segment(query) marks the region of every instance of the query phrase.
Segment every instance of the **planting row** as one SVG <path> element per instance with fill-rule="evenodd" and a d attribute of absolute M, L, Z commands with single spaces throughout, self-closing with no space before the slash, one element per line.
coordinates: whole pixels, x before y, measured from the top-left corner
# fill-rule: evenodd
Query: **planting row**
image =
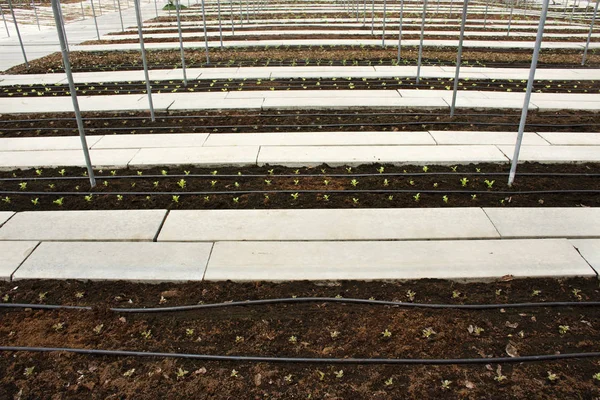
<path fill-rule="evenodd" d="M 233 79 L 189 80 L 186 87 L 181 80 L 155 81 L 151 82 L 154 93 L 223 92 L 257 90 L 283 91 L 296 90 L 384 90 L 408 89 L 427 90 L 452 90 L 454 81 L 448 78 L 423 79 L 417 84 L 414 77 L 376 78 L 341 78 L 335 78 L 245 79 Z M 81 83 L 76 85 L 77 95 L 145 94 L 146 90 L 145 82 L 135 81 L 109 83 Z M 600 93 L 600 82 L 592 80 L 584 81 L 537 80 L 533 88 L 534 93 Z M 0 97 L 69 96 L 70 92 L 67 84 L 30 84 L 24 85 L 1 86 Z M 527 80 L 501 79 L 480 80 L 466 78 L 459 81 L 458 86 L 459 90 L 495 91 L 508 92 L 525 92 Z"/>
<path fill-rule="evenodd" d="M 308 110 L 283 112 L 279 111 L 241 111 L 181 112 L 157 113 L 155 122 L 144 112 L 108 113 L 83 113 L 86 134 L 119 134 L 220 133 L 273 132 L 386 131 L 392 132 L 403 131 L 455 130 L 472 131 L 517 131 L 521 114 L 517 111 L 506 110 L 496 113 L 461 109 L 454 117 L 450 117 L 448 112 L 436 110 L 421 111 L 407 110 L 401 113 L 397 110 L 323 111 Z M 0 116 L 0 136 L 5 137 L 37 137 L 78 135 L 77 125 L 72 113 L 49 113 L 45 114 L 4 114 Z M 580 111 L 545 112 L 529 111 L 526 130 L 544 132 L 600 132 L 600 122 L 596 113 Z"/>
<path fill-rule="evenodd" d="M 207 64 L 204 49 L 186 49 L 185 54 L 186 67 L 291 66 L 368 66 L 391 65 L 416 65 L 418 58 L 418 47 L 402 47 L 402 59 L 397 63 L 397 48 L 390 42 L 391 46 L 384 48 L 380 46 L 324 46 L 257 46 L 236 48 L 210 49 L 210 63 Z M 70 55 L 72 71 L 80 72 L 134 70 L 143 69 L 139 51 L 100 51 L 88 52 L 72 51 Z M 531 51 L 526 49 L 496 49 L 482 48 L 465 50 L 462 57 L 463 65 L 490 67 L 529 68 L 531 61 Z M 542 50 L 539 59 L 539 68 L 582 68 L 581 63 L 582 51 L 576 49 Z M 11 68 L 5 73 L 14 74 L 23 74 L 63 72 L 61 53 L 54 53 L 30 62 L 30 69 L 23 64 Z M 148 68 L 153 69 L 167 69 L 181 67 L 181 55 L 178 49 L 171 50 L 147 50 Z M 456 62 L 456 48 L 424 47 L 422 65 L 429 66 L 454 66 Z M 600 65 L 600 54 L 594 48 L 588 52 L 586 67 Z"/>
<path fill-rule="evenodd" d="M 275 208 L 348 208 L 411 207 L 550 206 L 557 207 L 600 206 L 600 175 L 592 172 L 599 169 L 597 164 L 573 165 L 549 165 L 525 164 L 519 168 L 519 178 L 512 187 L 507 186 L 507 165 L 484 165 L 462 166 L 409 166 L 399 167 L 376 165 L 358 167 L 330 168 L 325 165 L 314 169 L 292 169 L 280 167 L 256 167 L 235 169 L 163 168 L 133 171 L 127 170 L 100 170 L 96 172 L 98 187 L 90 189 L 85 170 L 69 168 L 50 170 L 41 169 L 24 171 L 3 172 L 0 181 L 0 211 L 87 209 L 166 209 Z"/>
<path fill-rule="evenodd" d="M 99 311 L 45 311 L 1 310 L 0 346 L 55 346 L 185 353 L 302 357 L 479 358 L 595 351 L 599 313 L 598 307 L 576 307 L 485 310 L 431 310 L 321 302 L 316 303 L 213 309 L 181 313 L 125 314 L 106 311 L 107 307 L 154 307 L 254 299 L 300 297 L 370 298 L 411 302 L 462 304 L 554 301 L 599 301 L 600 295 L 595 279 L 569 279 L 560 281 L 548 279 L 511 280 L 509 276 L 503 282 L 463 284 L 441 281 L 375 282 L 340 282 L 330 285 L 309 283 L 197 283 L 149 285 L 119 282 L 31 281 L 0 283 L 2 302 L 89 305 Z M 124 399 L 176 398 L 181 395 L 241 398 L 252 397 L 283 399 L 292 397 L 378 399 L 407 397 L 488 398 L 488 393 L 520 399 L 536 397 L 567 398 L 575 393 L 589 399 L 600 395 L 600 368 L 595 359 L 576 359 L 568 361 L 460 366 L 398 366 L 223 362 L 142 358 L 100 358 L 52 353 L 0 353 L 0 386 L 8 399 L 19 393 L 21 398 L 42 398 L 49 392 L 71 399 L 91 395 L 107 397 L 116 392 Z"/>

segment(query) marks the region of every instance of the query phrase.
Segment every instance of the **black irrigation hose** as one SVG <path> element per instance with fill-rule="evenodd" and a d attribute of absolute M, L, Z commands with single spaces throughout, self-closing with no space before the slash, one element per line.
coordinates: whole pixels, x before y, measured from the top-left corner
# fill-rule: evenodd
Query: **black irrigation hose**
<path fill-rule="evenodd" d="M 159 179 L 182 178 L 209 178 L 213 179 L 226 178 L 273 178 L 323 178 L 327 177 L 340 178 L 367 177 L 426 176 L 509 176 L 509 172 L 425 172 L 407 172 L 387 173 L 362 173 L 332 174 L 328 173 L 316 174 L 207 174 L 182 174 L 160 175 L 116 175 L 104 176 L 98 175 L 97 178 L 105 180 L 132 179 Z M 79 180 L 88 180 L 88 176 L 45 177 L 34 176 L 30 177 L 14 177 L 0 178 L 0 182 L 5 181 L 56 181 Z M 524 172 L 518 174 L 519 176 L 536 177 L 600 177 L 600 174 L 578 173 L 530 173 Z"/>
<path fill-rule="evenodd" d="M 327 193 L 340 194 L 346 193 L 361 194 L 411 194 L 415 193 L 426 194 L 434 194 L 503 195 L 509 196 L 524 195 L 563 194 L 600 194 L 600 190 L 590 190 L 586 189 L 578 190 L 554 190 L 532 191 L 504 191 L 458 190 L 437 190 L 409 189 L 405 190 L 399 189 L 395 190 L 377 189 L 362 190 L 356 189 L 334 189 L 330 190 L 326 189 L 302 190 L 274 190 L 247 190 L 186 192 L 182 191 L 160 192 L 131 192 L 127 191 L 119 192 L 55 192 L 33 191 L 0 191 L 0 195 L 72 196 L 85 196 L 89 195 L 106 196 L 110 195 L 131 196 L 196 196 L 219 195 L 266 194 L 313 194 Z"/>
<path fill-rule="evenodd" d="M 108 308 L 109 311 L 120 313 L 151 313 L 178 312 L 203 309 L 222 308 L 277 304 L 306 303 L 340 303 L 374 305 L 393 306 L 403 308 L 452 309 L 467 310 L 479 310 L 502 309 L 552 307 L 600 307 L 600 302 L 596 301 L 586 302 L 562 302 L 558 301 L 546 302 L 509 303 L 501 304 L 434 304 L 378 300 L 351 298 L 319 297 L 300 297 L 296 298 L 282 298 L 215 303 L 165 307 L 141 308 Z M 38 304 L 8 303 L 0 303 L 0 308 L 23 308 L 56 310 L 60 309 L 93 310 L 91 306 L 73 306 Z"/>
<path fill-rule="evenodd" d="M 335 364 L 360 364 L 381 365 L 385 364 L 404 365 L 455 365 L 478 364 L 495 364 L 551 361 L 584 358 L 600 358 L 600 352 L 555 354 L 512 357 L 478 358 L 450 359 L 416 359 L 366 358 L 319 358 L 285 357 L 240 356 L 179 353 L 169 353 L 121 350 L 109 350 L 73 348 L 4 346 L 0 346 L 0 351 L 9 352 L 65 352 L 79 354 L 104 356 L 142 357 L 177 358 L 210 361 L 264 362 L 274 363 Z"/>

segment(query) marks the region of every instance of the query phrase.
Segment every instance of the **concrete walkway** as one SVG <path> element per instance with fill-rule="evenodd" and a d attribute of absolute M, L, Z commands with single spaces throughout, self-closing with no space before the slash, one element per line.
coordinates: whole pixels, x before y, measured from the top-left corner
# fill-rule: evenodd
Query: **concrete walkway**
<path fill-rule="evenodd" d="M 495 163 L 506 163 L 513 157 L 516 132 L 429 131 L 425 132 L 333 132 L 311 133 L 283 132 L 278 133 L 208 134 L 151 134 L 87 136 L 93 165 L 98 168 L 145 168 L 157 166 L 190 164 L 209 167 L 226 166 L 279 165 L 294 167 L 307 167 L 326 163 L 330 165 L 358 165 L 379 162 L 399 165 L 420 164 L 424 165 L 490 162 Z M 0 170 L 85 165 L 78 136 L 65 137 L 33 138 L 0 138 Z M 520 162 L 531 161 L 546 163 L 559 162 L 600 162 L 600 133 L 527 132 L 524 136 L 520 158 Z"/>
<path fill-rule="evenodd" d="M 0 279 L 76 279 L 152 281 L 221 280 L 254 281 L 258 280 L 393 279 L 438 278 L 465 280 L 487 280 L 509 275 L 517 277 L 536 277 L 595 276 L 600 267 L 600 210 L 592 208 L 450 208 L 442 209 L 276 210 L 245 210 L 185 211 L 147 210 L 129 211 L 76 211 L 0 213 L 0 235 Z"/>

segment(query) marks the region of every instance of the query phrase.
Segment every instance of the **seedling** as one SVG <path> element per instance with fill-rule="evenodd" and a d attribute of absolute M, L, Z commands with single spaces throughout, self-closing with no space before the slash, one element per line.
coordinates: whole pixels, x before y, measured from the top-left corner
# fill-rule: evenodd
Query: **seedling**
<path fill-rule="evenodd" d="M 390 386 L 393 385 L 393 377 L 390 377 L 390 378 L 384 381 L 384 385 L 386 386 Z"/>
<path fill-rule="evenodd" d="M 470 181 L 465 177 L 461 179 L 460 178 L 461 185 L 462 187 L 466 187 L 468 182 Z"/>
<path fill-rule="evenodd" d="M 323 381 L 326 375 L 326 374 L 319 370 L 316 371 L 319 376 L 319 380 L 322 381 Z M 599 375 L 600 375 L 600 373 L 596 374 Z"/>
<path fill-rule="evenodd" d="M 423 172 L 427 173 L 429 169 L 427 166 L 423 166 Z"/>
<path fill-rule="evenodd" d="M 392 201 L 394 196 L 393 195 L 389 195 L 388 198 L 389 201 Z"/>
<path fill-rule="evenodd" d="M 377 172 L 381 173 L 380 174 L 384 172 L 384 167 L 382 166 L 378 168 L 377 167 Z"/>
<path fill-rule="evenodd" d="M 291 336 L 288 338 L 288 342 L 293 343 L 291 344 L 296 344 L 297 342 L 297 337 L 295 336 Z"/>
<path fill-rule="evenodd" d="M 55 189 L 55 184 L 50 184 L 48 185 L 49 189 L 53 189 L 51 190 Z"/>
<path fill-rule="evenodd" d="M 349 174 L 350 173 L 352 172 L 352 168 L 351 167 L 347 167 L 346 170 Z"/>
<path fill-rule="evenodd" d="M 410 301 L 414 301 L 415 300 L 416 292 L 414 292 L 410 290 L 408 290 L 406 294 L 406 296 Z"/>
<path fill-rule="evenodd" d="M 102 324 L 100 324 L 98 325 L 93 328 L 93 332 L 98 335 L 100 334 L 102 330 L 104 325 Z"/>
<path fill-rule="evenodd" d="M 472 200 L 476 200 L 477 199 L 477 195 L 476 194 L 472 194 L 471 197 Z"/>
<path fill-rule="evenodd" d="M 551 372 L 552 371 L 547 371 L 547 378 L 550 382 L 554 382 L 559 379 L 558 375 Z"/>
<path fill-rule="evenodd" d="M 136 171 L 136 172 L 138 176 L 142 176 L 143 174 L 143 172 L 141 171 Z"/>
<path fill-rule="evenodd" d="M 462 293 L 460 291 L 454 290 L 452 293 L 452 298 L 455 299 L 460 297 Z"/>
<path fill-rule="evenodd" d="M 496 296 L 500 296 L 502 292 L 502 289 L 496 289 L 495 292 Z"/>
<path fill-rule="evenodd" d="M 452 166 L 450 167 L 452 171 L 453 172 L 457 172 L 457 170 L 458 166 Z"/>
<path fill-rule="evenodd" d="M 354 179 L 352 179 L 351 182 L 350 182 L 353 187 L 356 187 L 358 184 L 358 180 Z"/>
<path fill-rule="evenodd" d="M 330 335 L 332 339 L 335 339 L 339 337 L 340 333 L 339 331 L 334 331 L 330 332 Z"/>
<path fill-rule="evenodd" d="M 294 185 L 299 185 L 299 182 L 301 182 L 297 179 L 294 180 Z"/>
<path fill-rule="evenodd" d="M 103 180 L 103 184 L 106 188 L 107 187 L 109 183 L 107 183 L 109 182 L 105 180 L 104 182 Z"/>
<path fill-rule="evenodd" d="M 85 294 L 85 292 L 76 292 L 75 295 L 76 298 L 79 299 L 83 298 Z"/>
<path fill-rule="evenodd" d="M 271 180 L 267 180 L 265 178 L 264 182 L 267 184 L 265 185 L 271 185 Z M 216 181 L 212 181 L 215 182 L 216 184 Z"/>
<path fill-rule="evenodd" d="M 64 323 L 60 322 L 52 325 L 52 329 L 53 329 L 58 332 L 64 329 Z"/>
<path fill-rule="evenodd" d="M 46 299 L 47 293 L 48 292 L 42 292 L 38 294 L 38 297 L 39 301 L 42 301 Z"/>
<path fill-rule="evenodd" d="M 330 181 L 328 180 L 324 180 L 323 182 L 326 187 L 328 185 Z"/>
<path fill-rule="evenodd" d="M 386 328 L 383 332 L 381 332 L 382 337 L 388 339 L 386 338 L 390 338 L 392 336 L 392 332 L 390 331 Z"/>
<path fill-rule="evenodd" d="M 66 172 L 66 170 L 64 169 L 62 169 L 59 171 L 58 172 L 61 176 L 65 176 Z"/>
<path fill-rule="evenodd" d="M 195 332 L 195 330 L 193 329 L 187 328 L 185 331 L 186 335 L 189 336 L 193 336 Z"/>
<path fill-rule="evenodd" d="M 122 201 L 123 199 L 123 195 L 117 195 L 117 201 Z"/>
<path fill-rule="evenodd" d="M 292 193 L 291 196 L 294 200 L 297 200 L 299 196 L 299 193 Z"/>
<path fill-rule="evenodd" d="M 413 196 L 413 197 L 415 201 L 415 202 L 419 202 L 420 200 L 420 193 L 417 193 L 417 194 Z"/>
<path fill-rule="evenodd" d="M 236 182 L 234 182 L 234 186 L 237 188 L 241 187 L 240 186 L 240 183 Z"/>
<path fill-rule="evenodd" d="M 178 368 L 178 370 L 176 372 L 176 376 L 178 380 L 181 379 L 183 379 L 189 372 L 189 371 L 181 369 L 183 368 Z"/>
<path fill-rule="evenodd" d="M 268 174 L 271 175 L 273 175 L 274 171 L 274 169 L 270 169 L 269 171 L 268 169 Z"/>
<path fill-rule="evenodd" d="M 211 170 L 211 175 L 213 175 L 213 176 L 217 175 L 218 171 L 216 170 L 212 171 Z"/>
<path fill-rule="evenodd" d="M 180 179 L 177 183 L 178 186 L 182 189 L 184 189 L 186 186 L 186 181 L 184 179 Z"/>
<path fill-rule="evenodd" d="M 290 375 L 287 375 L 284 377 L 284 381 L 288 383 L 291 383 L 292 381 L 292 374 L 288 374 Z"/>
<path fill-rule="evenodd" d="M 387 187 L 388 185 L 389 187 L 389 181 L 388 179 L 384 179 L 383 184 L 383 185 Z"/>
<path fill-rule="evenodd" d="M 573 289 L 572 292 L 573 296 L 577 298 L 578 300 L 582 300 L 581 291 L 580 289 Z"/>
<path fill-rule="evenodd" d="M 172 201 L 176 203 L 179 203 L 179 200 L 180 196 L 178 195 L 173 195 L 172 197 Z"/>
<path fill-rule="evenodd" d="M 116 170 L 111 170 L 110 173 L 111 176 L 116 176 Z"/>
<path fill-rule="evenodd" d="M 357 204 L 359 203 L 359 199 L 357 198 L 352 198 L 353 204 Z"/>
<path fill-rule="evenodd" d="M 242 336 L 236 336 L 235 341 L 236 345 L 237 344 L 244 342 L 244 337 Z"/>
<path fill-rule="evenodd" d="M 323 195 L 323 198 L 325 201 L 329 201 L 330 195 L 325 195 L 327 194 Z"/>
<path fill-rule="evenodd" d="M 8 204 L 12 202 L 11 201 L 10 197 L 7 196 L 1 199 L 1 200 L 6 203 Z"/>
<path fill-rule="evenodd" d="M 344 375 L 344 371 L 342 370 L 338 370 L 340 371 L 334 371 L 334 374 L 336 378 L 341 379 Z"/>
<path fill-rule="evenodd" d="M 153 184 L 154 188 L 157 188 L 159 184 L 159 181 L 154 181 Z"/>
<path fill-rule="evenodd" d="M 438 183 L 436 181 L 433 185 L 434 188 L 437 188 L 438 187 Z"/>
<path fill-rule="evenodd" d="M 559 334 L 563 335 L 567 333 L 570 329 L 570 327 L 566 325 L 560 325 L 559 328 Z"/>
<path fill-rule="evenodd" d="M 26 367 L 23 375 L 27 377 L 29 377 L 33 375 L 35 367 Z"/>
<path fill-rule="evenodd" d="M 84 196 L 84 200 L 87 202 L 91 202 L 92 200 L 93 195 L 89 194 L 91 195 L 88 195 Z"/>
<path fill-rule="evenodd" d="M 6 294 L 2 297 L 2 301 L 4 302 L 8 302 L 10 300 L 10 296 L 7 294 Z"/>
<path fill-rule="evenodd" d="M 412 187 L 413 186 L 415 185 L 415 181 L 414 180 L 410 180 L 409 183 Z"/>
<path fill-rule="evenodd" d="M 507 379 L 507 377 L 503 375 L 502 376 L 501 370 L 499 367 L 496 374 L 496 376 L 494 376 L 494 380 L 501 383 L 502 382 Z"/>
<path fill-rule="evenodd" d="M 449 200 L 448 196 L 446 195 L 445 194 L 442 198 L 443 202 L 447 204 Z"/>
<path fill-rule="evenodd" d="M 446 380 L 442 380 L 441 386 L 442 390 L 447 390 L 449 389 L 452 382 L 453 381 Z"/>
<path fill-rule="evenodd" d="M 134 374 L 135 370 L 135 368 L 133 368 L 129 370 L 124 373 L 123 374 L 124 377 L 130 377 Z"/>
<path fill-rule="evenodd" d="M 600 372 L 596 373 L 592 376 L 592 380 L 593 379 L 597 381 L 600 381 Z"/>
<path fill-rule="evenodd" d="M 140 335 L 146 340 L 150 339 L 152 336 L 151 330 L 146 330 L 141 332 L 140 331 Z"/>
<path fill-rule="evenodd" d="M 495 180 L 490 181 L 486 179 L 485 181 L 484 179 L 484 183 L 487 185 L 488 189 L 492 189 L 492 187 L 495 182 Z"/>
<path fill-rule="evenodd" d="M 161 174 L 164 176 L 165 176 L 169 173 L 165 170 L 161 170 Z"/>
<path fill-rule="evenodd" d="M 531 296 L 533 297 L 534 296 L 538 296 L 541 292 L 541 290 L 534 289 L 532 292 Z"/>
<path fill-rule="evenodd" d="M 19 188 L 22 190 L 26 190 L 27 184 L 26 182 L 22 182 L 20 183 L 19 184 Z"/>
<path fill-rule="evenodd" d="M 232 199 L 234 203 L 238 204 L 239 202 L 239 197 L 235 197 Z"/>
<path fill-rule="evenodd" d="M 469 333 L 475 336 L 480 336 L 483 331 L 484 333 L 484 329 L 480 327 L 471 325 L 469 325 L 469 327 L 467 329 Z"/>
<path fill-rule="evenodd" d="M 43 174 L 43 170 L 41 169 L 36 169 L 35 172 L 37 176 L 41 176 Z"/>
<path fill-rule="evenodd" d="M 431 327 L 429 327 L 424 329 L 423 328 L 422 333 L 423 337 L 428 339 L 437 334 L 436 333 Z"/>

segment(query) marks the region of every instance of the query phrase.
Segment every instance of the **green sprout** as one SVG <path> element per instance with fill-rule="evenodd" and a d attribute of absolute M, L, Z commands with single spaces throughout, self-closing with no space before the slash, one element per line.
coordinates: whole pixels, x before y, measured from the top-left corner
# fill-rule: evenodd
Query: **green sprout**
<path fill-rule="evenodd" d="M 143 172 L 141 171 L 136 171 L 136 172 L 138 176 L 142 176 L 143 174 Z"/>
<path fill-rule="evenodd" d="M 117 195 L 117 201 L 122 201 L 123 199 L 123 195 L 119 195 L 121 194 Z"/>
<path fill-rule="evenodd" d="M 600 381 L 600 372 L 596 373 L 592 376 L 592 380 L 593 379 L 597 381 Z"/>
<path fill-rule="evenodd" d="M 357 198 L 352 198 L 353 204 L 357 204 L 359 203 L 359 199 Z"/>
<path fill-rule="evenodd" d="M 354 179 L 352 179 L 351 182 L 350 182 L 353 187 L 356 187 L 358 184 L 358 180 Z"/>
<path fill-rule="evenodd" d="M 323 194 L 323 198 L 325 201 L 329 201 L 330 195 L 325 194 L 324 196 Z"/>
<path fill-rule="evenodd" d="M 64 201 L 64 198 L 62 197 L 53 201 L 53 204 L 55 204 L 59 206 L 62 206 Z"/>
<path fill-rule="evenodd" d="M 461 179 L 460 178 L 461 185 L 462 187 L 466 187 L 468 182 L 470 181 L 465 177 Z"/>
<path fill-rule="evenodd" d="M 213 176 L 217 175 L 218 171 L 216 170 L 212 171 L 211 170 L 211 175 L 213 175 Z"/>
<path fill-rule="evenodd" d="M 428 339 L 433 336 L 437 334 L 436 333 L 433 329 L 434 328 L 429 327 L 422 330 L 422 335 L 423 337 Z"/>
<path fill-rule="evenodd" d="M 386 338 L 390 338 L 392 336 L 392 332 L 390 331 L 386 328 L 385 330 L 381 332 L 382 337 L 388 339 Z"/>
<path fill-rule="evenodd" d="M 486 179 L 485 181 L 484 179 L 484 183 L 487 185 L 488 189 L 492 189 L 492 187 L 495 182 L 495 180 L 491 180 L 491 181 Z"/>
<path fill-rule="evenodd" d="M 443 202 L 447 204 L 449 200 L 448 196 L 446 195 L 445 194 L 442 198 Z"/>
<path fill-rule="evenodd" d="M 146 340 L 150 339 L 152 336 L 151 330 L 146 330 L 141 332 L 140 331 L 140 335 Z"/>
<path fill-rule="evenodd" d="M 413 197 L 415 201 L 415 202 L 419 202 L 420 200 L 420 193 L 417 193 L 417 194 L 413 196 Z"/>
<path fill-rule="evenodd" d="M 1 200 L 6 203 L 8 204 L 12 202 L 11 201 L 10 197 L 7 196 L 1 199 Z"/>
<path fill-rule="evenodd" d="M 176 203 L 179 203 L 180 196 L 178 195 L 173 195 L 172 197 L 172 201 Z"/>
<path fill-rule="evenodd" d="M 116 176 L 116 170 L 111 170 L 110 173 L 111 176 Z"/>
<path fill-rule="evenodd" d="M 449 389 L 452 382 L 453 381 L 446 380 L 442 380 L 441 386 L 442 390 L 447 390 Z"/>
<path fill-rule="evenodd" d="M 380 174 L 384 172 L 384 170 L 385 170 L 383 166 L 382 166 L 378 168 L 377 167 L 377 172 L 381 173 Z"/>
<path fill-rule="evenodd" d="M 458 166 L 452 166 L 450 167 L 452 171 L 453 172 L 457 172 L 457 170 Z"/>
<path fill-rule="evenodd" d="M 100 325 L 96 325 L 93 329 L 93 332 L 98 335 L 100 334 L 104 326 L 103 324 L 98 324 Z"/>
<path fill-rule="evenodd" d="M 178 186 L 182 189 L 184 189 L 186 186 L 186 181 L 184 179 L 180 179 L 177 183 Z"/>
<path fill-rule="evenodd" d="M 189 372 L 189 371 L 181 369 L 183 368 L 178 368 L 178 370 L 176 372 L 176 376 L 178 380 L 181 379 L 183 379 Z"/>
<path fill-rule="evenodd" d="M 43 174 L 43 170 L 41 169 L 36 169 L 35 172 L 37 176 L 41 176 Z"/>
<path fill-rule="evenodd" d="M 383 185 L 387 187 L 388 185 L 389 187 L 389 181 L 388 179 L 384 179 L 383 184 Z"/>
<path fill-rule="evenodd" d="M 416 292 L 412 291 L 413 290 L 408 290 L 406 294 L 406 296 L 410 301 L 414 301 L 416 296 Z"/>
<path fill-rule="evenodd" d="M 165 170 L 161 170 L 161 174 L 164 176 L 165 176 L 169 173 Z"/>
<path fill-rule="evenodd" d="M 284 377 L 284 381 L 288 383 L 291 383 L 292 381 L 292 374 L 288 374 L 290 375 L 287 375 Z"/>
<path fill-rule="evenodd" d="M 476 194 L 472 194 L 471 197 L 472 200 L 476 200 L 477 199 L 477 195 Z"/>
<path fill-rule="evenodd" d="M 533 297 L 534 296 L 538 296 L 541 292 L 541 290 L 534 289 L 532 292 L 531 296 Z"/>
<path fill-rule="evenodd" d="M 237 204 L 238 202 L 239 204 L 239 197 L 235 197 L 231 200 L 233 200 L 233 202 Z"/>
<path fill-rule="evenodd" d="M 27 184 L 26 182 L 22 182 L 20 183 L 19 184 L 19 188 L 22 190 L 26 190 Z"/>
<path fill-rule="evenodd" d="M 547 371 L 547 378 L 550 382 L 554 382 L 559 379 L 558 375 L 551 372 L 552 371 Z"/>
<path fill-rule="evenodd" d="M 32 199 L 31 202 L 34 206 L 37 206 L 39 203 L 39 198 L 34 198 L 36 199 Z"/>
<path fill-rule="evenodd" d="M 297 200 L 299 196 L 299 193 L 292 193 L 291 196 L 294 200 Z"/>
<path fill-rule="evenodd" d="M 297 337 L 295 336 L 291 336 L 288 338 L 288 342 L 293 343 L 291 344 L 296 344 L 297 342 Z"/>
<path fill-rule="evenodd" d="M 340 371 L 334 371 L 334 374 L 337 379 L 341 379 L 344 375 L 344 371 L 342 370 L 338 370 Z"/>
<path fill-rule="evenodd" d="M 59 171 L 58 172 L 61 176 L 65 176 L 66 172 L 66 170 L 64 169 L 62 169 Z"/>
<path fill-rule="evenodd" d="M 559 334 L 563 335 L 567 333 L 570 329 L 570 327 L 566 325 L 560 325 L 559 328 Z"/>
<path fill-rule="evenodd" d="M 384 381 L 384 385 L 386 386 L 390 386 L 393 385 L 393 377 L 390 377 L 390 378 Z"/>
<path fill-rule="evenodd" d="M 84 196 L 84 200 L 87 202 L 91 202 L 92 200 L 93 195 L 91 194 L 89 195 Z"/>
<path fill-rule="evenodd" d="M 26 367 L 23 375 L 27 377 L 29 377 L 33 375 L 35 367 Z"/>
<path fill-rule="evenodd" d="M 423 172 L 427 173 L 429 169 L 428 166 L 423 166 Z"/>

